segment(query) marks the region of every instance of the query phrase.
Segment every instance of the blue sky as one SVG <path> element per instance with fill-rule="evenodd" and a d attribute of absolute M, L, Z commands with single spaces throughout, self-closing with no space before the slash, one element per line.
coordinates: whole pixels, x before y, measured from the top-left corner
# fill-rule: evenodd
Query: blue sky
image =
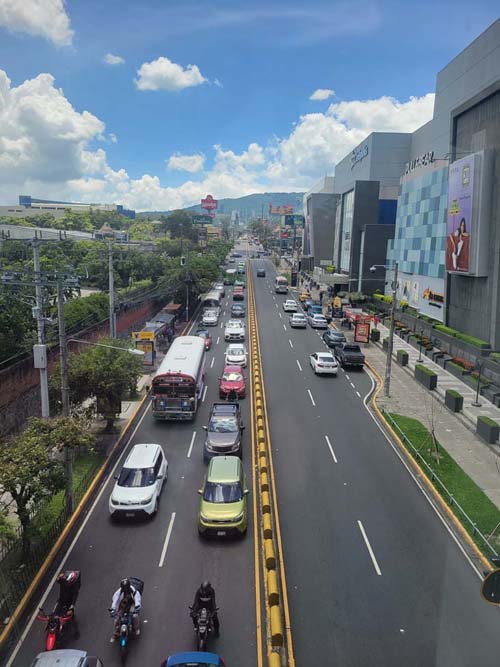
<path fill-rule="evenodd" d="M 0 202 L 13 203 L 21 191 L 38 196 L 76 197 L 88 201 L 118 200 L 137 208 L 170 208 L 196 202 L 204 191 L 212 188 L 214 196 L 231 196 L 261 190 L 306 188 L 326 172 L 369 132 L 375 130 L 411 131 L 430 118 L 436 72 L 498 17 L 498 2 L 463 2 L 329 1 L 155 0 L 129 2 L 125 0 L 53 0 L 51 10 L 38 11 L 44 0 L 0 0 L 0 70 L 4 70 L 4 103 L 0 81 Z M 325 100 L 308 99 L 317 88 L 335 91 Z M 112 65 L 103 61 L 107 53 L 124 60 Z"/>

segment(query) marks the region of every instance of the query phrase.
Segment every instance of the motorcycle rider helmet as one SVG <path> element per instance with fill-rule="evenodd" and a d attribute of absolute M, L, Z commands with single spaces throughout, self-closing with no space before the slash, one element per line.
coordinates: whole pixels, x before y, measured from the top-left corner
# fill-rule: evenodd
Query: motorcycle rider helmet
<path fill-rule="evenodd" d="M 120 584 L 120 588 L 123 593 L 130 593 L 132 589 L 131 586 L 130 580 L 127 578 L 125 578 L 121 580 Z"/>
<path fill-rule="evenodd" d="M 209 581 L 205 581 L 201 583 L 200 589 L 201 593 L 205 595 L 210 595 L 212 591 L 212 587 L 210 582 Z"/>

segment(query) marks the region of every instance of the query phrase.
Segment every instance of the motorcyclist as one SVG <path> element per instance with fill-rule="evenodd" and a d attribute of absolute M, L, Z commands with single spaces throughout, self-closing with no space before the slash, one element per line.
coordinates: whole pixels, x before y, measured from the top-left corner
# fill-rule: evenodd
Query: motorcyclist
<path fill-rule="evenodd" d="M 142 600 L 141 593 L 133 586 L 128 578 L 124 578 L 120 583 L 120 587 L 114 593 L 109 611 L 112 618 L 114 618 L 114 629 L 110 641 L 112 644 L 119 635 L 120 618 L 123 613 L 131 613 L 133 628 L 136 636 L 140 636 L 140 624 L 139 613 L 141 608 Z"/>
<path fill-rule="evenodd" d="M 74 608 L 76 603 L 81 585 L 81 575 L 79 571 L 75 570 L 68 570 L 66 571 L 61 571 L 56 580 L 59 585 L 59 596 L 53 612 L 56 615 L 67 615 L 74 612 Z"/>
<path fill-rule="evenodd" d="M 215 592 L 210 582 L 205 580 L 196 591 L 190 614 L 195 630 L 197 627 L 197 620 L 199 611 L 203 608 L 207 609 L 211 616 L 216 637 L 219 637 L 219 622 L 216 603 Z"/>

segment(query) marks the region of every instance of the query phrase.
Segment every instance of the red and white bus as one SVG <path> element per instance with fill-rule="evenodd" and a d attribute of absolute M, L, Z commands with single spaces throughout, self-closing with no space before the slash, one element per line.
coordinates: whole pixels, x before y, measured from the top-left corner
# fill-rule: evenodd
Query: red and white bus
<path fill-rule="evenodd" d="M 284 294 L 288 293 L 288 281 L 286 277 L 282 276 L 276 276 L 275 283 L 275 293 L 280 293 Z"/>
<path fill-rule="evenodd" d="M 180 336 L 174 340 L 152 381 L 152 411 L 155 418 L 161 420 L 190 420 L 194 418 L 203 394 L 205 367 L 205 340 L 198 336 Z"/>

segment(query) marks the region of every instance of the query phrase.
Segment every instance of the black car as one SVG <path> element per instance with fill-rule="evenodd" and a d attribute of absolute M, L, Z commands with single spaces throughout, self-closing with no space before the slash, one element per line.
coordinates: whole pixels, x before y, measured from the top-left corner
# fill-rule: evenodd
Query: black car
<path fill-rule="evenodd" d="M 242 457 L 242 433 L 244 429 L 240 407 L 238 402 L 226 402 L 222 403 L 213 403 L 210 414 L 208 426 L 203 427 L 207 433 L 204 447 L 203 458 L 205 463 L 208 463 L 212 457 L 222 455 L 230 455 Z"/>
<path fill-rule="evenodd" d="M 264 277 L 266 276 L 266 272 L 264 268 L 259 268 L 257 271 L 257 277 Z"/>
<path fill-rule="evenodd" d="M 343 332 L 334 330 L 333 329 L 329 329 L 324 332 L 322 337 L 324 341 L 329 348 L 335 348 L 342 343 L 346 342 L 346 338 Z"/>
<path fill-rule="evenodd" d="M 231 307 L 231 317 L 245 317 L 245 306 L 240 304 L 233 304 Z"/>

